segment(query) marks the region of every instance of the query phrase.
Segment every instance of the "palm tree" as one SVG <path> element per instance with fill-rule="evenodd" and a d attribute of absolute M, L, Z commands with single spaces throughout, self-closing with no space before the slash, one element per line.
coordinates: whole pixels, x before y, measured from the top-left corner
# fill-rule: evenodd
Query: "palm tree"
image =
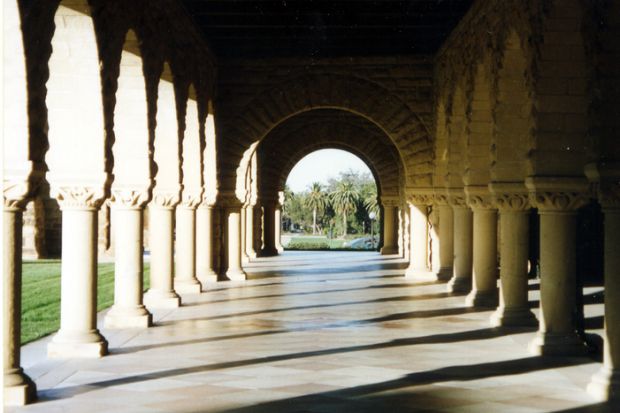
<path fill-rule="evenodd" d="M 306 196 L 305 203 L 307 207 L 312 209 L 313 213 L 313 235 L 317 234 L 317 211 L 321 211 L 325 208 L 327 201 L 326 195 L 323 191 L 322 185 L 318 182 L 314 182 L 311 186 L 308 195 Z"/>
<path fill-rule="evenodd" d="M 346 237 L 347 233 L 347 215 L 355 211 L 359 194 L 353 182 L 345 181 L 339 181 L 335 190 L 330 195 L 330 196 L 334 209 L 339 213 L 343 215 L 343 237 Z"/>

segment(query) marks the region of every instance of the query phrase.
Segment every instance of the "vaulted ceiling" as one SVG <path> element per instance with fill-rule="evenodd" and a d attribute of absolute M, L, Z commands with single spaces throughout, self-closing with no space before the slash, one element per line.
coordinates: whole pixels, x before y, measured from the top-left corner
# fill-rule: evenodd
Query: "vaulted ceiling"
<path fill-rule="evenodd" d="M 474 0 L 336 0 L 182 0 L 187 10 L 201 30 L 207 43 L 218 57 L 293 57 L 372 56 L 389 55 L 434 54 L 469 8 Z"/>

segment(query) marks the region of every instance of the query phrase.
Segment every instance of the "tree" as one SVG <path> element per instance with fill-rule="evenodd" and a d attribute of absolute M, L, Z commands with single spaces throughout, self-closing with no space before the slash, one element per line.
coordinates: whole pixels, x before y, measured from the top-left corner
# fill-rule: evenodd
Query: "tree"
<path fill-rule="evenodd" d="M 359 197 L 359 193 L 353 182 L 349 181 L 342 181 L 338 182 L 334 191 L 330 193 L 330 198 L 332 202 L 334 209 L 343 216 L 343 237 L 346 237 L 347 233 L 347 215 L 355 211 Z"/>
<path fill-rule="evenodd" d="M 327 202 L 327 198 L 321 184 L 317 182 L 313 182 L 308 193 L 305 199 L 305 204 L 307 207 L 312 209 L 313 215 L 313 223 L 312 225 L 313 235 L 316 235 L 317 231 L 317 211 L 322 211 L 325 207 Z"/>

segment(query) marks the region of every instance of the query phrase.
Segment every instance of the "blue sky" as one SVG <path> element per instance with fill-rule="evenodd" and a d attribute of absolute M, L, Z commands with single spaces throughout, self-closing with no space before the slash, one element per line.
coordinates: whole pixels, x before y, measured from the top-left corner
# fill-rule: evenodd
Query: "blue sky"
<path fill-rule="evenodd" d="M 287 180 L 287 184 L 293 192 L 299 192 L 305 190 L 313 182 L 317 182 L 326 183 L 330 177 L 337 177 L 341 171 L 343 172 L 351 169 L 361 173 L 371 173 L 369 169 L 361 159 L 350 153 L 342 150 L 332 149 L 323 149 L 311 153 L 300 160 L 292 170 Z"/>

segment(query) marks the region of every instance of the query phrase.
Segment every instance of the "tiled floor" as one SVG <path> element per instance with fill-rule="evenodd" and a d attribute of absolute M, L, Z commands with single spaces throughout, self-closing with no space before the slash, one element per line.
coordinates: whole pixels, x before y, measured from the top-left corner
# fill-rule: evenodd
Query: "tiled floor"
<path fill-rule="evenodd" d="M 569 412 L 620 411 L 591 399 L 584 390 L 591 376 L 601 365 L 590 359 L 536 358 L 528 354 L 526 345 L 535 332 L 531 330 L 497 330 L 488 327 L 489 310 L 465 309 L 463 296 L 448 296 L 442 284 L 416 284 L 402 278 L 404 263 L 372 253 L 288 253 L 276 258 L 259 260 L 248 267 L 253 280 L 243 283 L 208 284 L 206 293 L 183 297 L 184 306 L 176 310 L 155 313 L 156 327 L 141 331 L 102 330 L 110 342 L 111 355 L 98 360 L 47 361 L 44 356 L 46 339 L 23 348 L 23 365 L 39 387 L 40 400 L 32 406 L 7 410 L 13 412 L 301 412 Z M 589 323 L 600 329 L 602 305 L 587 305 Z M 531 300 L 537 300 L 536 285 L 532 285 Z"/>

